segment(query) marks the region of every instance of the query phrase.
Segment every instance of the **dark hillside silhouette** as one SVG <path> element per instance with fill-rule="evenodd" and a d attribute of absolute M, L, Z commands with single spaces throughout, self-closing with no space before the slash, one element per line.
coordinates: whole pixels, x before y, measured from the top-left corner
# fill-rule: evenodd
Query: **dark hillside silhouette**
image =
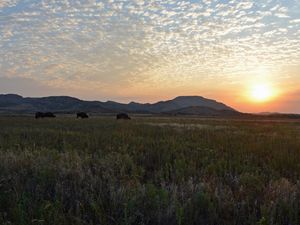
<path fill-rule="evenodd" d="M 42 111 L 49 111 L 60 113 L 88 112 L 103 113 L 115 113 L 119 112 L 136 113 L 165 113 L 192 107 L 199 107 L 198 112 L 203 107 L 212 109 L 215 113 L 215 110 L 220 111 L 238 112 L 236 110 L 222 103 L 213 100 L 198 96 L 182 96 L 166 101 L 162 101 L 152 104 L 148 103 L 144 104 L 133 102 L 126 104 L 110 101 L 105 102 L 97 101 L 84 101 L 76 98 L 65 96 L 57 96 L 37 98 L 24 98 L 18 95 L 8 94 L 10 95 L 0 95 L 0 112 L 13 113 L 30 113 Z"/>

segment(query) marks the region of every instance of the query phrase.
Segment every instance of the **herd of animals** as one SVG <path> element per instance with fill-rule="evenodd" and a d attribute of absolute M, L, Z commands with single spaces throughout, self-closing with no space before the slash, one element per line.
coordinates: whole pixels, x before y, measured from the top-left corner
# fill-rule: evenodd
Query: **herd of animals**
<path fill-rule="evenodd" d="M 54 118 L 57 116 L 54 113 L 50 112 L 36 112 L 35 117 L 36 119 L 45 118 Z M 116 119 L 118 120 L 122 119 L 125 120 L 129 120 L 131 119 L 128 114 L 124 113 L 120 113 L 116 115 Z M 79 112 L 76 114 L 76 118 L 86 119 L 90 117 L 89 116 L 87 113 L 83 112 Z"/>

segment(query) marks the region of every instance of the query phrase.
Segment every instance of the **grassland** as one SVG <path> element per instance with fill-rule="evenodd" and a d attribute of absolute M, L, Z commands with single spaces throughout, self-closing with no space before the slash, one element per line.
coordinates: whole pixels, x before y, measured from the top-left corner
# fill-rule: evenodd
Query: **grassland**
<path fill-rule="evenodd" d="M 0 117 L 0 224 L 14 224 L 18 225 L 37 224 L 67 225 L 96 224 L 129 225 L 133 224 L 176 225 L 210 224 L 217 225 L 251 225 L 257 224 L 300 225 L 300 121 L 283 120 L 279 121 L 207 119 L 183 118 L 135 118 L 130 121 L 117 121 L 113 118 L 93 118 L 86 120 L 77 120 L 73 118 L 62 118 L 37 120 L 27 117 Z"/>

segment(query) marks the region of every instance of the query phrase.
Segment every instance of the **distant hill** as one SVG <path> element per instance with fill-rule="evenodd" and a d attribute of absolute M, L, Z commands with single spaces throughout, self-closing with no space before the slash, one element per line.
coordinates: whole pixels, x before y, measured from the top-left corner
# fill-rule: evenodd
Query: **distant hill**
<path fill-rule="evenodd" d="M 230 110 L 235 111 L 234 109 L 222 103 L 217 102 L 217 101 L 198 96 L 179 96 L 174 99 L 166 101 L 161 101 L 154 104 L 151 104 L 147 105 L 148 111 L 155 112 L 169 112 L 169 111 L 181 109 L 194 106 L 203 107 L 208 107 L 217 110 Z"/>
<path fill-rule="evenodd" d="M 235 114 L 239 114 L 236 110 L 222 103 L 213 100 L 198 96 L 180 96 L 168 101 L 162 101 L 152 104 L 148 103 L 144 104 L 133 102 L 126 104 L 110 101 L 105 102 L 97 101 L 84 101 L 76 98 L 65 96 L 56 96 L 36 98 L 25 98 L 21 96 L 13 94 L 8 94 L 4 95 L 0 95 L 0 112 L 11 113 L 32 113 L 38 111 L 50 111 L 58 113 L 62 113 L 82 111 L 100 113 L 114 113 L 119 112 L 142 113 L 163 113 L 197 115 L 212 115 Z"/>
<path fill-rule="evenodd" d="M 225 109 L 221 110 L 214 109 L 209 107 L 197 106 L 190 106 L 192 107 L 188 107 L 175 110 L 167 112 L 170 114 L 177 115 L 191 115 L 210 116 L 235 116 L 242 115 L 242 113 L 238 112 L 239 111 Z"/>
<path fill-rule="evenodd" d="M 101 102 L 89 101 L 84 101 L 76 98 L 65 96 L 59 96 L 36 98 L 24 98 L 18 95 L 8 94 L 10 95 L 0 95 L 0 112 L 21 113 L 30 113 L 38 111 L 44 111 L 65 112 L 88 111 L 92 112 L 96 112 L 105 113 L 112 111 L 103 107 Z"/>
<path fill-rule="evenodd" d="M 262 113 L 252 114 L 259 117 L 260 116 L 266 117 L 269 118 L 282 118 L 282 119 L 286 118 L 291 119 L 300 119 L 300 114 L 287 113 L 271 112 L 260 112 Z"/>

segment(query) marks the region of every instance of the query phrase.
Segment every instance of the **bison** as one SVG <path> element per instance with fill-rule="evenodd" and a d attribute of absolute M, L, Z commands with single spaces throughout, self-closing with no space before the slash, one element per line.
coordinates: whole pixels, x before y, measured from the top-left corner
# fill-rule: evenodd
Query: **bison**
<path fill-rule="evenodd" d="M 44 112 L 46 113 L 41 112 L 37 112 L 35 115 L 36 120 L 37 119 L 42 118 L 54 118 L 57 116 L 51 112 Z"/>
<path fill-rule="evenodd" d="M 88 114 L 84 112 L 81 112 L 77 113 L 77 118 L 79 118 L 84 119 L 89 118 Z"/>
<path fill-rule="evenodd" d="M 125 113 L 120 113 L 118 114 L 117 114 L 116 118 L 117 120 L 121 119 L 126 120 L 130 120 L 131 118 Z"/>

